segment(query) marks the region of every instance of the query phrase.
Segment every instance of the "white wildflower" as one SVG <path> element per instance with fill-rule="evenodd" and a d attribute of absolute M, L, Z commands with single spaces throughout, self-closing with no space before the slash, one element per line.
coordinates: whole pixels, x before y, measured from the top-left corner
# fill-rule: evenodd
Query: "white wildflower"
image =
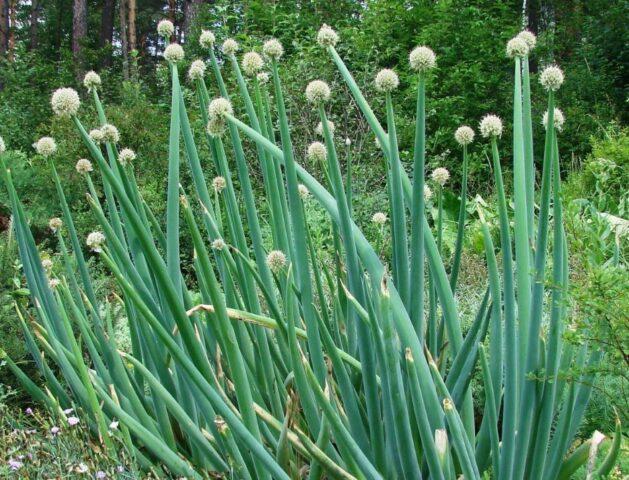
<path fill-rule="evenodd" d="M 436 66 L 436 56 L 432 49 L 425 46 L 419 46 L 412 50 L 409 56 L 409 61 L 411 68 L 419 72 L 426 72 Z"/>
<path fill-rule="evenodd" d="M 52 137 L 42 137 L 34 144 L 35 150 L 36 148 L 37 153 L 45 157 L 52 155 L 57 151 L 57 145 L 55 141 Z"/>
<path fill-rule="evenodd" d="M 320 29 L 317 35 L 317 42 L 321 45 L 325 47 L 330 46 L 335 46 L 339 39 L 338 35 L 329 25 L 323 24 Z"/>
<path fill-rule="evenodd" d="M 120 135 L 118 129 L 114 125 L 106 124 L 101 127 L 101 132 L 103 137 L 103 141 L 113 143 L 117 143 L 120 139 Z"/>
<path fill-rule="evenodd" d="M 90 91 L 94 90 L 100 87 L 102 82 L 100 76 L 94 71 L 90 71 L 85 74 L 83 81 L 83 85 Z"/>
<path fill-rule="evenodd" d="M 424 185 L 424 190 L 423 194 L 424 198 L 425 201 L 429 201 L 432 197 L 433 196 L 433 192 L 432 191 L 428 185 Z"/>
<path fill-rule="evenodd" d="M 158 23 L 157 27 L 158 35 L 164 38 L 169 38 L 173 35 L 175 30 L 174 25 L 171 21 L 167 20 L 162 20 Z"/>
<path fill-rule="evenodd" d="M 41 263 L 42 267 L 46 270 L 48 270 L 52 269 L 53 265 L 53 263 L 51 259 L 45 258 L 47 259 L 43 259 Z"/>
<path fill-rule="evenodd" d="M 202 30 L 199 39 L 199 44 L 204 48 L 208 49 L 212 48 L 215 42 L 215 35 L 210 31 L 206 30 Z"/>
<path fill-rule="evenodd" d="M 433 180 L 437 183 L 442 186 L 447 182 L 450 177 L 450 173 L 447 169 L 442 167 L 438 167 L 433 171 L 431 175 Z"/>
<path fill-rule="evenodd" d="M 266 41 L 263 46 L 263 53 L 268 57 L 272 59 L 277 60 L 283 55 L 284 51 L 282 44 L 278 40 L 273 38 Z"/>
<path fill-rule="evenodd" d="M 58 217 L 54 217 L 49 220 L 48 225 L 50 229 L 54 232 L 58 231 L 63 225 L 63 221 Z"/>
<path fill-rule="evenodd" d="M 242 67 L 246 75 L 253 77 L 263 68 L 264 62 L 262 58 L 258 53 L 254 52 L 248 52 L 244 54 L 242 61 Z"/>
<path fill-rule="evenodd" d="M 325 146 L 322 142 L 315 141 L 309 145 L 307 152 L 307 157 L 312 161 L 324 161 L 327 156 L 327 151 Z"/>
<path fill-rule="evenodd" d="M 229 38 L 231 39 L 227 39 L 223 42 L 222 49 L 222 50 L 224 54 L 229 56 L 233 55 L 237 52 L 239 48 L 239 44 L 233 39 Z"/>
<path fill-rule="evenodd" d="M 562 131 L 565 122 L 565 118 L 563 112 L 558 108 L 554 108 L 553 117 L 553 123 L 556 130 L 560 132 Z M 542 123 L 545 129 L 547 129 L 548 123 L 548 110 L 543 114 Z"/>
<path fill-rule="evenodd" d="M 523 30 L 516 36 L 518 37 L 525 41 L 528 47 L 529 51 L 529 52 L 535 48 L 537 39 L 535 35 L 531 31 L 527 30 Z"/>
<path fill-rule="evenodd" d="M 60 285 L 60 280 L 56 278 L 53 278 L 49 280 L 49 286 L 51 289 L 55 289 L 56 287 Z"/>
<path fill-rule="evenodd" d="M 123 165 L 126 165 L 130 163 L 136 159 L 136 155 L 134 151 L 128 148 L 124 148 L 119 152 L 118 157 L 119 162 Z"/>
<path fill-rule="evenodd" d="M 564 75 L 562 71 L 557 65 L 552 65 L 545 68 L 542 72 L 540 76 L 540 82 L 546 90 L 553 91 L 557 91 L 561 86 L 564 81 Z"/>
<path fill-rule="evenodd" d="M 529 49 L 527 42 L 523 38 L 517 37 L 513 37 L 507 44 L 506 50 L 508 58 L 523 57 L 528 55 Z"/>
<path fill-rule="evenodd" d="M 475 134 L 472 128 L 468 126 L 461 126 L 456 130 L 454 135 L 457 142 L 462 146 L 469 145 L 473 141 Z"/>
<path fill-rule="evenodd" d="M 69 117 L 77 114 L 80 104 L 80 99 L 78 93 L 73 88 L 60 88 L 54 92 L 51 98 L 51 103 L 54 114 L 64 117 Z"/>
<path fill-rule="evenodd" d="M 482 118 L 479 127 L 482 136 L 486 138 L 493 137 L 500 137 L 503 131 L 503 127 L 501 119 L 495 115 L 489 114 Z"/>
<path fill-rule="evenodd" d="M 269 268 L 275 273 L 279 272 L 280 270 L 284 268 L 287 262 L 285 254 L 279 250 L 272 250 L 267 256 L 266 261 Z"/>
<path fill-rule="evenodd" d="M 319 80 L 314 80 L 307 85 L 305 92 L 307 100 L 311 103 L 317 105 L 323 102 L 327 102 L 329 100 L 331 93 L 330 89 L 327 83 L 323 81 Z"/>
<path fill-rule="evenodd" d="M 226 245 L 223 239 L 219 238 L 213 240 L 212 245 L 211 243 L 212 248 L 219 251 L 224 249 Z"/>
<path fill-rule="evenodd" d="M 85 159 L 79 159 L 76 164 L 75 167 L 77 172 L 81 174 L 86 174 L 94 170 L 91 162 L 89 160 Z"/>
<path fill-rule="evenodd" d="M 373 214 L 372 218 L 372 222 L 377 224 L 379 225 L 383 225 L 387 222 L 387 217 L 385 213 L 381 212 L 377 212 Z"/>
<path fill-rule="evenodd" d="M 324 134 L 323 130 L 323 126 L 321 122 L 318 122 L 318 123 L 315 129 L 315 133 L 320 136 L 323 136 Z M 329 129 L 331 134 L 333 135 L 335 130 L 335 126 L 333 122 L 329 120 L 327 121 L 328 125 L 328 129 Z"/>
<path fill-rule="evenodd" d="M 89 136 L 91 139 L 95 144 L 99 144 L 103 142 L 104 140 L 103 131 L 100 129 L 93 129 L 89 131 Z"/>
<path fill-rule="evenodd" d="M 188 76 L 191 81 L 202 79 L 204 77 L 206 69 L 206 65 L 204 61 L 200 60 L 194 60 L 190 66 L 188 72 Z"/>
<path fill-rule="evenodd" d="M 222 117 L 214 117 L 209 120 L 207 125 L 206 130 L 209 135 L 213 137 L 221 137 L 225 133 L 226 129 L 226 123 Z"/>
<path fill-rule="evenodd" d="M 102 252 L 102 246 L 105 241 L 105 236 L 102 232 L 98 231 L 93 231 L 87 236 L 86 243 L 91 250 L 95 252 Z"/>
<path fill-rule="evenodd" d="M 223 191 L 226 186 L 226 182 L 225 178 L 221 176 L 218 176 L 213 179 L 212 183 L 213 189 L 214 187 L 215 192 L 220 193 Z"/>
<path fill-rule="evenodd" d="M 208 115 L 210 119 L 221 118 L 225 117 L 228 114 L 232 115 L 233 111 L 230 101 L 222 97 L 218 97 L 211 101 L 208 107 Z"/>
<path fill-rule="evenodd" d="M 170 43 L 165 49 L 163 56 L 168 62 L 175 63 L 182 61 L 184 58 L 185 54 L 182 46 L 176 43 Z"/>
<path fill-rule="evenodd" d="M 377 90 L 384 92 L 390 92 L 396 89 L 399 85 L 399 79 L 397 75 L 393 70 L 389 69 L 382 69 L 376 76 L 375 83 Z"/>
<path fill-rule="evenodd" d="M 301 199 L 304 200 L 308 198 L 310 194 L 310 192 L 306 186 L 302 184 L 299 184 L 298 187 L 298 192 Z"/>
<path fill-rule="evenodd" d="M 269 81 L 270 77 L 268 73 L 266 72 L 261 72 L 257 74 L 257 79 L 260 84 L 265 84 Z"/>

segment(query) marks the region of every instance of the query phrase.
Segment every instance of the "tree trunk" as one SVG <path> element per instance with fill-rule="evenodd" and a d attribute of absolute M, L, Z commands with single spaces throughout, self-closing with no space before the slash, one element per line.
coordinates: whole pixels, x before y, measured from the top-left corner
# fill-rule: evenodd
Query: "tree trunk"
<path fill-rule="evenodd" d="M 136 19 L 137 11 L 136 4 L 136 0 L 128 0 L 128 27 L 129 49 L 131 56 L 131 75 L 134 81 L 136 81 L 138 72 L 137 63 L 138 59 L 137 44 Z"/>
<path fill-rule="evenodd" d="M 184 5 L 184 28 L 183 26 L 184 33 L 185 38 L 190 34 L 190 30 L 194 24 L 200 6 L 203 2 L 203 0 L 185 0 Z"/>
<path fill-rule="evenodd" d="M 39 0 L 32 0 L 31 4 L 30 23 L 30 49 L 33 50 L 37 49 L 38 45 L 39 17 L 41 9 L 41 4 Z"/>
<path fill-rule="evenodd" d="M 113 40 L 115 5 L 115 0 L 104 0 L 101 17 L 101 25 L 99 39 L 99 46 L 101 49 L 105 48 L 109 48 L 113 41 Z M 112 60 L 110 51 L 103 59 L 103 66 L 107 67 L 111 66 Z"/>
<path fill-rule="evenodd" d="M 6 54 L 8 49 L 9 27 L 9 0 L 0 0 L 0 57 L 4 58 Z"/>
<path fill-rule="evenodd" d="M 127 24 L 128 20 L 127 11 L 127 0 L 120 0 L 119 5 L 120 36 L 121 40 L 122 51 L 123 59 L 123 76 L 125 80 L 129 80 L 129 55 L 128 32 Z"/>
<path fill-rule="evenodd" d="M 9 0 L 9 17 L 8 40 L 8 44 L 7 57 L 12 62 L 14 53 L 15 45 L 15 31 L 17 12 L 17 0 Z"/>
<path fill-rule="evenodd" d="M 86 0 L 74 0 L 73 17 L 72 46 L 73 57 L 75 64 L 77 79 L 79 79 L 82 72 L 82 43 L 87 33 L 87 7 Z"/>

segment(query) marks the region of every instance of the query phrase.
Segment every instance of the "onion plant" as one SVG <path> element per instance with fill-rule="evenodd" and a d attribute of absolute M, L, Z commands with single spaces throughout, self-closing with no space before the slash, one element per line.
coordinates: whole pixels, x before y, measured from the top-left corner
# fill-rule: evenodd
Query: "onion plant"
<path fill-rule="evenodd" d="M 559 67 L 549 66 L 539 75 L 548 99 L 543 157 L 534 162 L 528 57 L 536 38 L 527 31 L 510 41 L 506 51 L 514 66 L 513 127 L 513 210 L 504 187 L 500 149 L 503 122 L 493 113 L 480 120 L 480 132 L 490 148 L 498 217 L 499 242 L 479 209 L 488 275 L 485 297 L 465 332 L 456 300 L 465 234 L 468 158 L 475 136 L 471 127 L 461 126 L 454 135 L 462 150 L 462 183 L 455 250 L 451 258 L 442 252 L 441 194 L 449 173 L 444 169 L 434 170 L 440 214 L 433 226 L 426 215 L 426 105 L 437 57 L 429 47 L 419 45 L 408 57 L 418 91 L 412 170 L 407 172 L 400 159 L 393 92 L 400 82 L 394 70 L 381 70 L 375 78 L 375 95 L 383 97 L 386 109 L 377 116 L 337 51 L 338 34 L 325 24 L 316 38 L 339 71 L 378 142 L 386 172 L 389 211 L 373 215 L 380 229 L 391 228 L 391 246 L 378 253 L 353 218 L 351 174 L 344 175 L 341 159 L 351 144 L 339 143 L 329 118 L 330 87 L 316 78 L 304 90 L 323 140 L 308 147 L 308 157 L 323 166 L 320 180 L 304 169 L 302 156 L 296 151 L 282 88 L 282 45 L 274 39 L 238 61 L 239 43 L 227 38 L 218 52 L 213 33 L 204 30 L 199 39 L 209 58 L 192 62 L 187 76 L 196 94 L 195 105 L 188 105 L 179 80 L 184 48 L 171 42 L 163 51 L 172 79 L 165 220 L 157 218 L 144 200 L 133 170 L 134 152 L 125 147 L 116 128 L 109 123 L 99 94 L 100 76 L 90 71 L 83 81 L 98 113 L 98 126 L 90 130 L 79 116 L 80 96 L 73 89 L 57 89 L 52 98 L 53 112 L 73 123 L 91 158 L 78 160 L 75 168 L 83 176 L 96 228 L 85 242 L 115 282 L 115 292 L 99 297 L 54 164 L 61 156 L 52 137 L 39 140 L 36 152 L 47 161 L 58 192 L 62 217 L 51 220 L 64 272 L 53 278 L 41 259 L 9 169 L 1 155 L 3 179 L 15 219 L 14 230 L 32 302 L 29 309 L 16 309 L 27 347 L 41 373 L 43 386 L 27 376 L 8 356 L 5 360 L 33 398 L 58 415 L 71 406 L 81 408 L 91 431 L 105 449 L 124 448 L 145 469 L 184 477 L 393 479 L 566 478 L 588 458 L 580 449 L 569 453 L 593 388 L 587 366 L 598 363 L 602 353 L 590 345 L 575 346 L 561 339 L 571 314 L 567 297 L 568 251 L 562 220 L 559 138 L 563 117 L 555 107 L 555 96 L 564 79 Z M 332 223 L 334 263 L 325 262 L 313 241 L 303 204 L 309 196 L 321 205 Z M 131 349 L 122 352 L 112 328 L 119 310 L 129 323 Z M 594 474 L 607 474 L 619 452 L 619 429 L 606 459 Z M 472 382 L 473 372 L 481 372 L 478 390 L 484 390 L 482 413 L 475 415 Z M 196 136 L 188 113 L 197 108 L 207 128 Z M 252 186 L 250 169 L 262 171 L 262 195 Z M 260 210 L 266 211 L 272 239 L 263 240 Z M 586 372 L 569 382 L 558 374 L 570 367 Z M 166 40 L 174 27 L 164 20 L 157 30 Z M 182 237 L 193 246 L 193 258 L 183 258 Z M 209 155 L 200 154 L 198 138 L 208 143 Z M 228 90 L 224 75 L 235 77 L 235 91 Z M 183 170 L 192 180 L 188 188 L 180 185 Z M 191 273 L 182 273 L 181 263 L 192 264 Z M 231 106 L 236 96 L 242 112 Z"/>

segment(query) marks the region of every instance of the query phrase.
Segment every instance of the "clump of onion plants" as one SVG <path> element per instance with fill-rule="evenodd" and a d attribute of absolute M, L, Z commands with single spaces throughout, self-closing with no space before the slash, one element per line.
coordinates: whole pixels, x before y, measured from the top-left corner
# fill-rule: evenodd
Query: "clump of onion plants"
<path fill-rule="evenodd" d="M 304 92 L 319 139 L 302 152 L 295 150 L 282 87 L 283 46 L 273 38 L 239 58 L 239 43 L 226 38 L 219 50 L 214 34 L 204 30 L 199 38 L 207 58 L 193 60 L 186 77 L 197 94 L 195 105 L 186 105 L 178 71 L 185 55 L 180 44 L 166 44 L 163 55 L 171 74 L 171 101 L 165 219 L 158 219 L 145 203 L 134 172 L 135 154 L 108 119 L 99 94 L 100 76 L 90 71 L 83 82 L 99 116 L 97 124 L 88 126 L 81 117 L 79 93 L 60 88 L 52 97 L 53 112 L 74 125 L 91 158 L 67 160 L 48 136 L 36 143 L 37 154 L 47 162 L 58 192 L 62 217 L 53 223 L 63 265 L 52 285 L 40 258 L 8 166 L 2 161 L 2 176 L 13 210 L 16 237 L 32 302 L 29 310 L 18 307 L 18 318 L 29 350 L 46 384 L 41 388 L 8 357 L 4 359 L 34 399 L 53 412 L 78 407 L 86 425 L 105 450 L 123 447 L 140 466 L 186 477 L 394 479 L 567 478 L 590 457 L 594 439 L 572 453 L 570 449 L 591 394 L 592 378 L 586 367 L 601 360 L 596 347 L 562 342 L 572 314 L 566 296 L 569 264 L 562 220 L 559 135 L 564 119 L 554 105 L 565 76 L 557 66 L 548 66 L 539 77 L 548 101 L 541 158 L 534 156 L 529 61 L 536 38 L 528 31 L 511 40 L 505 50 L 514 67 L 513 158 L 500 157 L 503 122 L 495 111 L 479 120 L 479 137 L 467 124 L 452 132 L 460 146 L 462 180 L 456 242 L 452 259 L 442 253 L 442 194 L 451 174 L 442 167 L 426 173 L 426 103 L 439 58 L 428 46 L 419 46 L 409 53 L 417 104 L 412 168 L 408 172 L 400 160 L 393 92 L 401 82 L 393 68 L 378 71 L 370 95 L 385 99 L 382 124 L 336 50 L 340 35 L 324 24 L 316 39 L 336 66 L 377 140 L 387 172 L 388 209 L 372 216 L 378 230 L 390 229 L 391 243 L 378 254 L 353 217 L 351 176 L 344 175 L 338 148 L 352 149 L 352 142 L 337 139 L 328 116 L 332 99 L 343 102 L 324 80 L 312 77 Z M 464 334 L 456 300 L 466 223 L 468 154 L 482 142 L 489 142 L 497 201 L 499 239 L 496 243 L 479 209 L 488 271 L 487 290 L 469 330 Z M 95 227 L 86 239 L 79 239 L 54 163 L 73 160 L 84 180 Z M 335 263 L 322 263 L 304 213 L 304 201 L 320 203 L 332 223 Z M 84 251 L 95 256 L 116 282 L 116 292 L 97 297 Z M 131 349 L 122 352 L 113 333 L 114 317 L 121 310 L 129 323 Z M 202 156 L 189 117 L 189 108 L 197 109 L 207 127 L 202 134 L 210 153 Z M 471 376 L 479 369 L 485 401 L 482 416 L 474 417 Z M 606 475 L 619 452 L 620 426 L 607 456 L 591 475 Z M 511 162 L 514 210 L 510 210 L 501 165 Z M 261 170 L 264 194 L 256 197 L 251 181 L 251 167 Z M 263 240 L 259 210 L 267 210 L 271 239 Z M 584 374 L 569 383 L 558 374 L 572 365 Z M 436 194 L 439 217 L 429 224 L 426 209 Z M 325 176 L 317 180 L 302 165 L 317 162 Z M 181 238 L 194 246 L 193 258 L 183 258 Z M 174 31 L 167 20 L 157 27 L 167 41 Z M 229 91 L 223 75 L 234 76 L 236 89 Z M 192 275 L 183 276 L 181 263 L 192 265 Z M 193 180 L 185 189 L 179 181 L 184 173 Z M 255 156 L 244 156 L 246 143 L 253 145 Z"/>

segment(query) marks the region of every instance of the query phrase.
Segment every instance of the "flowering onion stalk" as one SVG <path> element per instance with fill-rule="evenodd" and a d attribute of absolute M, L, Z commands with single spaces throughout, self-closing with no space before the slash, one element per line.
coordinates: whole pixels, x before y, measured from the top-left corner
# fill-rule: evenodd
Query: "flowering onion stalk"
<path fill-rule="evenodd" d="M 535 184 L 528 58 L 536 39 L 527 31 L 509 42 L 507 50 L 515 65 L 513 124 L 514 213 L 508 209 L 499 148 L 503 122 L 493 113 L 480 120 L 479 131 L 491 148 L 498 212 L 499 243 L 495 245 L 483 212 L 479 209 L 488 273 L 486 294 L 465 334 L 455 299 L 465 237 L 468 158 L 476 132 L 467 125 L 453 133 L 462 150 L 462 186 L 455 251 L 451 259 L 442 251 L 442 196 L 450 173 L 441 167 L 430 173 L 440 213 L 432 226 L 425 212 L 433 192 L 426 183 L 426 104 L 437 56 L 428 46 L 418 46 L 408 56 L 418 89 L 412 172 L 406 172 L 400 158 L 392 93 L 401 82 L 394 70 L 382 69 L 375 78 L 375 95 L 385 96 L 385 130 L 336 50 L 338 34 L 324 24 L 316 39 L 331 57 L 378 141 L 386 167 L 390 210 L 372 215 L 379 232 L 391 228 L 392 245 L 379 255 L 352 216 L 352 174 L 343 172 L 338 149 L 355 160 L 351 139 L 338 141 L 328 114 L 333 93 L 326 82 L 314 78 L 305 90 L 321 140 L 308 146 L 306 160 L 321 165 L 324 175 L 321 183 L 303 168 L 301 152 L 296 152 L 281 85 L 282 44 L 273 39 L 238 60 L 238 42 L 225 39 L 218 61 L 214 34 L 204 30 L 199 40 L 209 59 L 193 61 L 187 76 L 196 92 L 211 158 L 201 158 L 178 76 L 185 52 L 178 44 L 167 44 L 164 54 L 172 79 L 165 222 L 161 223 L 144 201 L 132 167 L 137 153 L 121 146 L 121 134 L 108 121 L 99 96 L 100 76 L 90 71 L 84 81 L 98 114 L 99 126 L 88 130 L 79 116 L 80 96 L 73 89 L 59 89 L 52 97 L 53 112 L 73 122 L 91 157 L 75 163 L 86 184 L 95 229 L 83 243 L 79 238 L 54 164 L 61 156 L 53 138 L 43 137 L 35 147 L 51 168 L 63 215 L 49 222 L 58 242 L 64 272 L 50 279 L 50 260 L 42 262 L 3 154 L 6 147 L 0 140 L 2 175 L 14 216 L 14 231 L 33 305 L 17 310 L 27 347 L 46 384 L 41 388 L 0 351 L 29 394 L 55 413 L 74 407 L 105 449 L 125 448 L 143 469 L 196 479 L 218 476 L 251 479 L 330 478 L 354 479 L 423 478 L 563 479 L 589 459 L 585 449 L 567 455 L 591 394 L 592 377 L 588 372 L 570 384 L 557 378 L 561 369 L 597 364 L 602 354 L 593 347 L 563 343 L 562 334 L 571 315 L 567 302 L 568 256 L 562 220 L 558 136 L 563 121 L 555 107 L 555 95 L 564 79 L 560 68 L 551 65 L 539 76 L 549 98 L 539 192 Z M 323 263 L 311 237 L 303 202 L 318 201 L 332 222 L 334 265 Z M 116 293 L 99 299 L 84 250 L 86 245 L 116 282 Z M 480 369 L 485 401 L 481 418 L 474 418 L 471 378 L 476 368 Z M 131 348 L 122 352 L 113 332 L 115 317 L 121 310 L 129 325 Z M 620 425 L 612 445 L 596 475 L 609 473 L 620 450 Z M 263 198 L 257 198 L 250 177 L 251 167 L 262 171 Z M 194 258 L 183 258 L 179 240 L 184 236 L 194 247 Z M 263 206 L 272 237 L 265 241 L 259 219 Z M 175 28 L 166 20 L 159 25 L 160 36 L 169 40 Z M 217 92 L 208 90 L 205 71 L 212 73 Z M 245 143 L 254 145 L 255 161 L 245 157 Z M 228 69 L 235 77 L 236 91 L 227 90 Z M 193 181 L 188 188 L 179 184 L 184 169 Z M 234 110 L 231 97 L 238 97 L 245 111 Z M 190 275 L 182 274 L 181 263 L 193 265 Z"/>

